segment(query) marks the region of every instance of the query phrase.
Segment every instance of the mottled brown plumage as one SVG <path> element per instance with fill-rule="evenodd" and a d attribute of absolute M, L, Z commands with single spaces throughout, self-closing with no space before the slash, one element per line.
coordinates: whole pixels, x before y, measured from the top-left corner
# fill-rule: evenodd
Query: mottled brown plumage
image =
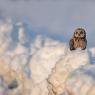
<path fill-rule="evenodd" d="M 74 33 L 73 37 L 71 38 L 69 43 L 70 49 L 70 50 L 74 50 L 78 48 L 82 48 L 80 49 L 85 50 L 87 45 L 86 34 L 85 30 L 82 28 L 77 28 Z"/>

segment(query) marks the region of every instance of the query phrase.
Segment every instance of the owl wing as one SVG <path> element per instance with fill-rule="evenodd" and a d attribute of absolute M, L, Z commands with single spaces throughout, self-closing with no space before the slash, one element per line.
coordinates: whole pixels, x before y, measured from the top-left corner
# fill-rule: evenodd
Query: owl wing
<path fill-rule="evenodd" d="M 85 38 L 85 41 L 84 46 L 82 50 L 85 50 L 87 45 L 87 40 Z"/>
<path fill-rule="evenodd" d="M 70 50 L 75 50 L 74 45 L 74 40 L 72 38 L 69 42 Z"/>

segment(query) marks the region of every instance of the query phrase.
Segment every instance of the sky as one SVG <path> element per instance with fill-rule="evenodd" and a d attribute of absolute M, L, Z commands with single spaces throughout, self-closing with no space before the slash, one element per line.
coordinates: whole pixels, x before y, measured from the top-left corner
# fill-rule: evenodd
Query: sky
<path fill-rule="evenodd" d="M 42 31 L 42 33 L 47 34 L 48 33 L 58 39 L 64 41 L 69 42 L 69 40 L 72 36 L 75 29 L 79 27 L 83 27 L 86 30 L 87 34 L 88 46 L 93 47 L 95 46 L 95 36 L 94 38 L 95 32 L 95 20 L 94 22 L 95 14 L 95 1 L 93 0 L 0 0 L 0 17 L 11 18 L 17 20 L 22 20 L 27 18 L 28 22 L 32 25 L 30 26 L 36 29 L 34 30 L 39 32 Z"/>

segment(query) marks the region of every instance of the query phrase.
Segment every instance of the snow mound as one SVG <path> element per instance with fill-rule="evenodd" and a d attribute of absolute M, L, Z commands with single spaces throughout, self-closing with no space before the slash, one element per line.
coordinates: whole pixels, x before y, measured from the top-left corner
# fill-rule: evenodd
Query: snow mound
<path fill-rule="evenodd" d="M 64 84 L 67 78 L 70 74 L 70 73 L 81 66 L 85 66 L 84 65 L 89 63 L 89 56 L 87 51 L 78 51 L 80 50 L 76 51 L 78 50 L 74 51 L 70 52 L 72 51 L 68 51 L 66 55 L 62 58 L 60 59 L 62 60 L 58 61 L 55 67 L 48 80 L 49 84 L 49 88 L 51 91 L 50 90 L 50 95 L 55 95 L 56 92 L 56 95 L 58 95 L 64 92 L 64 87 L 65 85 Z"/>
<path fill-rule="evenodd" d="M 83 66 L 77 69 L 71 73 L 66 81 L 65 86 L 66 90 L 68 94 L 69 95 L 95 95 L 95 65 L 86 65 L 84 66 Z"/>

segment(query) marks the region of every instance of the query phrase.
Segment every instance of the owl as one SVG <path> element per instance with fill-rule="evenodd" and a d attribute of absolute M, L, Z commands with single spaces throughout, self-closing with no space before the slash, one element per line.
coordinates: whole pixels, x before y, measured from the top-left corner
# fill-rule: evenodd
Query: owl
<path fill-rule="evenodd" d="M 86 33 L 84 29 L 82 28 L 77 28 L 74 33 L 72 38 L 71 38 L 69 43 L 70 49 L 71 50 L 77 50 L 75 49 L 79 48 L 83 50 L 85 50 L 87 45 Z"/>

